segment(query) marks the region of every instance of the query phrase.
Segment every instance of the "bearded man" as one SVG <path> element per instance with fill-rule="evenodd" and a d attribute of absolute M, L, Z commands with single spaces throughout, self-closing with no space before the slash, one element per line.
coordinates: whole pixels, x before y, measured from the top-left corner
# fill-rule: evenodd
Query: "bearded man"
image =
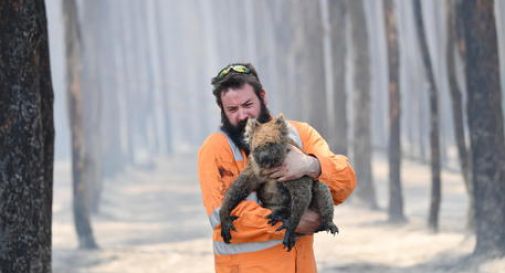
<path fill-rule="evenodd" d="M 213 230 L 213 248 L 215 260 L 215 269 L 217 273 L 244 272 L 281 272 L 285 273 L 304 272 L 317 272 L 313 248 L 313 233 L 320 225 L 320 216 L 311 210 L 306 211 L 296 229 L 296 233 L 305 235 L 298 238 L 292 251 L 287 252 L 283 247 L 284 230 L 280 231 L 268 223 L 267 216 L 271 214 L 271 210 L 261 207 L 254 193 L 236 207 L 231 214 L 239 218 L 232 223 L 236 229 L 232 234 L 232 244 L 226 244 L 221 237 L 219 211 L 225 192 L 248 164 L 249 149 L 243 140 L 244 128 L 249 118 L 254 118 L 261 122 L 269 121 L 271 116 L 267 107 L 266 92 L 259 79 L 258 74 L 251 64 L 236 63 L 225 66 L 212 80 L 213 93 L 221 110 L 221 130 L 208 136 L 199 149 L 198 160 L 198 170 L 203 202 Z M 352 193 L 356 185 L 356 176 L 346 156 L 333 154 L 327 143 L 316 130 L 306 123 L 295 121 L 289 121 L 290 136 L 302 150 L 291 145 L 283 165 L 269 170 L 268 175 L 280 182 L 286 183 L 306 175 L 329 186 L 335 206 L 341 203 Z"/>

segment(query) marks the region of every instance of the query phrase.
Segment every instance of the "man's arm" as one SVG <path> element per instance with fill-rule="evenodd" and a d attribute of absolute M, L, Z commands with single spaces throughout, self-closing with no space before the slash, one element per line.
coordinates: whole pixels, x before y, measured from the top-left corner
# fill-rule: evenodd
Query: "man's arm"
<path fill-rule="evenodd" d="M 299 178 L 306 175 L 315 179 L 320 176 L 321 172 L 321 167 L 319 161 L 316 157 L 308 155 L 296 147 L 290 144 L 289 150 L 284 161 L 283 165 L 265 171 L 265 174 L 274 179 L 281 182 L 298 179 Z"/>
<path fill-rule="evenodd" d="M 271 169 L 267 174 L 272 178 L 282 181 L 293 180 L 306 175 L 325 183 L 330 189 L 335 205 L 343 202 L 352 192 L 356 185 L 356 175 L 346 156 L 341 155 L 337 155 L 331 152 L 327 143 L 320 135 L 317 131 L 305 123 L 293 123 L 297 129 L 303 142 L 303 151 L 293 146 L 290 147 L 290 151 L 287 155 L 283 165 L 279 167 Z"/>
<path fill-rule="evenodd" d="M 343 155 L 337 155 L 332 152 L 327 143 L 316 130 L 306 123 L 299 123 L 297 124 L 303 143 L 303 148 L 304 152 L 316 158 L 319 162 L 321 170 L 320 175 L 315 178 L 329 187 L 335 204 L 338 205 L 348 198 L 355 188 L 357 183 L 356 179 L 356 175 L 347 157 Z"/>
<path fill-rule="evenodd" d="M 342 155 L 336 155 L 330 150 L 326 141 L 322 138 L 318 132 L 307 124 L 294 122 L 293 125 L 297 128 L 303 143 L 303 148 L 304 152 L 292 146 L 283 166 L 271 171 L 270 176 L 281 181 L 286 181 L 298 178 L 304 175 L 309 176 L 322 182 L 329 186 L 335 204 L 342 203 L 352 192 L 356 185 L 356 176 L 347 158 Z M 296 232 L 306 234 L 312 233 L 320 225 L 320 216 L 315 212 L 308 210 L 303 216 L 297 228 Z"/>

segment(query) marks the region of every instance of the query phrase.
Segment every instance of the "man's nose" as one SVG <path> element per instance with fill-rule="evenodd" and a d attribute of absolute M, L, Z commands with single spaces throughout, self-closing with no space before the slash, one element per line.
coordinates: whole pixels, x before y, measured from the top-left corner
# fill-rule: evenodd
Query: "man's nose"
<path fill-rule="evenodd" d="M 249 114 L 247 110 L 245 109 L 239 109 L 238 117 L 240 121 L 247 119 L 249 116 Z"/>

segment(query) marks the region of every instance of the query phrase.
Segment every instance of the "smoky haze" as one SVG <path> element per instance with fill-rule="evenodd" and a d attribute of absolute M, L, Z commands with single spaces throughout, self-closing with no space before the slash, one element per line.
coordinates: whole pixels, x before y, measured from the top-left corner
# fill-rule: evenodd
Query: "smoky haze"
<path fill-rule="evenodd" d="M 319 131 L 334 151 L 347 155 L 357 168 L 358 178 L 375 190 L 374 197 L 359 191 L 336 215 L 343 218 L 344 234 L 317 238 L 315 246 L 318 265 L 323 272 L 401 272 L 401 268 L 408 268 L 407 272 L 427 272 L 451 267 L 463 256 L 472 253 L 476 238 L 466 240 L 468 208 L 472 202 L 462 173 L 454 126 L 446 48 L 449 35 L 447 20 L 449 6 L 438 0 L 422 0 L 422 16 L 438 98 L 439 149 L 442 178 L 442 192 L 439 233 L 440 245 L 436 247 L 436 235 L 426 234 L 430 193 L 430 88 L 416 27 L 413 1 L 394 0 L 398 39 L 398 80 L 400 119 L 400 151 L 403 162 L 401 167 L 404 196 L 406 226 L 388 226 L 388 155 L 390 145 L 390 99 L 387 33 L 383 1 L 365 0 L 357 8 L 343 0 L 277 0 L 213 0 L 170 1 L 162 0 L 81 0 L 77 2 L 80 90 L 84 146 L 90 166 L 89 182 L 85 182 L 84 210 L 90 212 L 91 235 L 99 248 L 96 252 L 87 252 L 75 230 L 72 209 L 72 140 L 68 84 L 71 67 L 67 66 L 64 0 L 46 0 L 49 32 L 51 69 L 55 100 L 54 115 L 56 134 L 53 215 L 53 272 L 165 272 L 179 267 L 178 272 L 212 272 L 214 264 L 211 243 L 211 230 L 200 196 L 196 165 L 198 148 L 209 134 L 220 129 L 220 111 L 213 96 L 210 81 L 224 65 L 237 62 L 253 63 L 267 93 L 267 105 L 273 114 L 284 113 L 287 118 L 307 122 Z M 432 242 L 432 246 L 417 247 L 408 258 L 401 247 L 381 250 L 388 242 L 370 242 L 369 252 L 390 251 L 386 258 L 363 254 L 354 245 L 369 232 L 391 233 L 387 239 L 396 241 L 399 234 L 414 238 L 405 247 L 421 242 Z M 455 45 L 455 73 L 462 97 L 465 146 L 470 146 L 466 107 L 465 60 Z M 505 1 L 494 1 L 499 57 L 505 53 Z M 488 265 L 490 272 L 498 272 L 505 267 L 502 259 Z M 367 133 L 362 134 L 359 113 L 368 113 L 365 117 Z M 501 82 L 505 77 L 505 62 L 500 62 L 498 69 Z M 362 135 L 367 137 L 369 149 L 359 149 Z M 370 166 L 362 165 L 359 158 L 368 158 Z M 362 80 L 367 82 L 368 90 L 362 91 Z M 363 15 L 354 12 L 361 7 Z M 346 240 L 345 229 L 351 233 Z"/>

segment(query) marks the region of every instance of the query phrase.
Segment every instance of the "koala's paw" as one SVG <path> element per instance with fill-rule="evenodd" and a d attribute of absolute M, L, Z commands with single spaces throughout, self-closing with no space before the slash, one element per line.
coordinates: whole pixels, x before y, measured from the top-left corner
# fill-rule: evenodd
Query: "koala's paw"
<path fill-rule="evenodd" d="M 294 231 L 288 229 L 285 234 L 283 242 L 284 248 L 289 252 L 294 247 L 296 240 L 296 236 Z"/>
<path fill-rule="evenodd" d="M 327 222 L 329 223 L 322 223 L 320 227 L 316 229 L 316 231 L 314 232 L 325 231 L 329 232 L 334 235 L 339 232 L 339 230 L 337 226 L 332 222 Z"/>
<path fill-rule="evenodd" d="M 289 225 L 287 220 L 285 221 L 284 221 L 282 225 L 278 228 L 277 227 L 276 231 L 280 231 L 284 229 L 288 230 Z"/>
<path fill-rule="evenodd" d="M 282 221 L 284 222 L 287 219 L 285 219 L 283 214 L 277 211 L 276 211 L 266 217 L 269 219 L 268 223 L 273 226 L 279 222 Z"/>
<path fill-rule="evenodd" d="M 224 242 L 229 244 L 231 240 L 231 230 L 236 231 L 235 227 L 233 225 L 233 221 L 237 219 L 239 217 L 235 216 L 231 216 L 221 221 L 221 235 L 224 241 Z"/>

